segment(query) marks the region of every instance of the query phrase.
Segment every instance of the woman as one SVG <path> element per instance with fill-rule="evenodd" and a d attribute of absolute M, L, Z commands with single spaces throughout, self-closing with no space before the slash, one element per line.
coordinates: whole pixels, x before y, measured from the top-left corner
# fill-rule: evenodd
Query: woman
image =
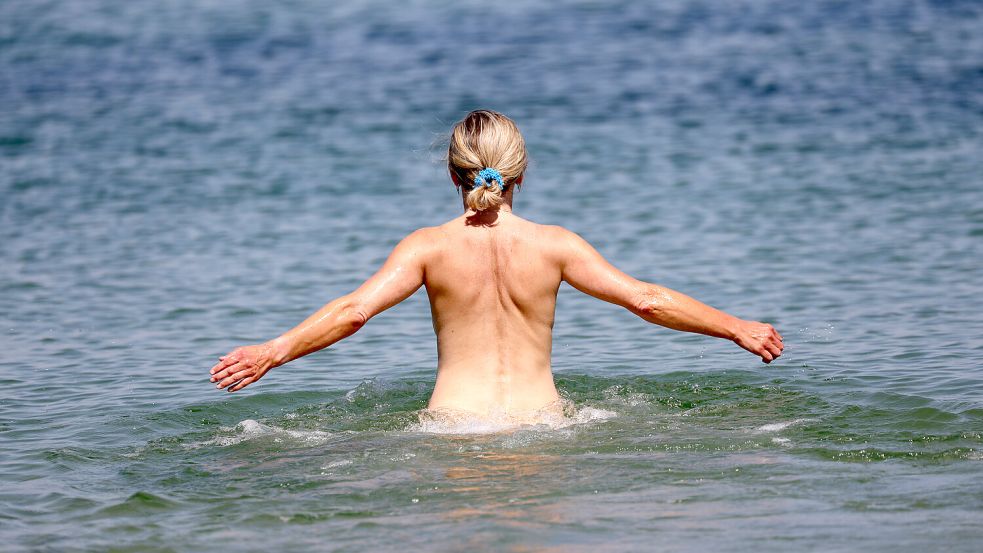
<path fill-rule="evenodd" d="M 558 287 L 564 281 L 583 292 L 626 308 L 647 321 L 673 329 L 729 339 L 769 363 L 783 351 L 782 338 L 771 325 L 739 319 L 672 290 L 635 279 L 613 267 L 588 242 L 562 227 L 538 225 L 512 214 L 513 197 L 528 164 L 525 143 L 516 125 L 502 114 L 477 109 L 454 126 L 448 150 L 448 168 L 454 184 L 462 191 L 465 214 L 444 224 L 415 231 L 397 245 L 381 269 L 353 292 L 330 302 L 298 326 L 267 343 L 236 348 L 211 369 L 211 381 L 233 393 L 259 380 L 271 369 L 328 346 L 357 332 L 370 318 L 411 296 L 422 284 L 427 289 L 438 347 L 438 374 L 428 409 L 462 411 L 482 416 L 501 414 L 512 416 L 538 412 L 559 401 L 551 371 L 552 328 Z"/>

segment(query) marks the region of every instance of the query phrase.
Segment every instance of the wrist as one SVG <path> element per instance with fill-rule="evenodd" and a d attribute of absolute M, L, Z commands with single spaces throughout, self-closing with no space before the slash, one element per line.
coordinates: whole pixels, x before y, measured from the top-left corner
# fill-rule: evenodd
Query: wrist
<path fill-rule="evenodd" d="M 265 344 L 267 347 L 274 367 L 280 366 L 290 361 L 290 349 L 287 340 L 282 336 L 269 341 Z"/>
<path fill-rule="evenodd" d="M 737 342 L 740 337 L 740 329 L 744 321 L 736 317 L 730 316 L 723 326 L 724 337 L 731 341 Z"/>

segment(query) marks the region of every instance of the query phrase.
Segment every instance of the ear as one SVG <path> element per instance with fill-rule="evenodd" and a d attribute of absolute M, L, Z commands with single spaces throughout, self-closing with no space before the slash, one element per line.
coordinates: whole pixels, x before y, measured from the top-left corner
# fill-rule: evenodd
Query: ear
<path fill-rule="evenodd" d="M 522 174 L 514 181 L 516 185 L 517 184 L 522 184 L 524 176 L 524 174 Z"/>
<path fill-rule="evenodd" d="M 452 181 L 455 185 L 459 187 L 463 185 L 460 179 L 457 175 L 457 174 L 452 171 L 449 171 Z"/>

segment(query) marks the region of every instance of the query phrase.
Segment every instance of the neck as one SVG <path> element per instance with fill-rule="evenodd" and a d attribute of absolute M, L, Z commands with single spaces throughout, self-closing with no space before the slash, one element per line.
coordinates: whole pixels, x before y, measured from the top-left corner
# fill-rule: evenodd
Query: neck
<path fill-rule="evenodd" d="M 511 185 L 504 193 L 503 198 L 503 203 L 497 208 L 483 212 L 476 212 L 468 207 L 466 201 L 466 194 L 462 193 L 462 203 L 466 215 L 470 216 L 479 213 L 511 213 L 513 204 L 513 196 L 515 185 Z"/>
<path fill-rule="evenodd" d="M 504 204 L 495 209 L 481 211 L 477 211 L 470 209 L 465 209 L 465 221 L 468 226 L 484 226 L 486 227 L 495 226 L 499 221 L 500 216 L 504 214 L 511 214 L 511 207 Z"/>
<path fill-rule="evenodd" d="M 512 207 L 504 203 L 503 204 L 495 208 L 490 209 L 482 211 L 477 211 L 473 209 L 469 208 L 465 206 L 465 214 L 470 215 L 482 213 L 493 214 L 512 214 Z"/>

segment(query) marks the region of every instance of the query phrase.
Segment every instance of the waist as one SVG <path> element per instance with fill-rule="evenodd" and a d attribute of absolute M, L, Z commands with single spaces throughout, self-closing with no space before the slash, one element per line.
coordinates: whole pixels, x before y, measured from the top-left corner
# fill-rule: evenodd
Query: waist
<path fill-rule="evenodd" d="M 549 366 L 523 370 L 511 369 L 507 370 L 457 366 L 439 368 L 434 390 L 427 409 L 449 409 L 469 412 L 479 416 L 520 414 L 534 412 L 560 400 Z"/>
<path fill-rule="evenodd" d="M 546 425 L 557 429 L 570 424 L 573 405 L 569 399 L 559 398 L 534 410 L 506 413 L 493 411 L 485 412 L 478 412 L 468 409 L 446 406 L 429 407 L 419 412 L 420 421 L 417 428 L 423 431 L 448 434 L 477 434 L 501 432 L 527 425 Z"/>

